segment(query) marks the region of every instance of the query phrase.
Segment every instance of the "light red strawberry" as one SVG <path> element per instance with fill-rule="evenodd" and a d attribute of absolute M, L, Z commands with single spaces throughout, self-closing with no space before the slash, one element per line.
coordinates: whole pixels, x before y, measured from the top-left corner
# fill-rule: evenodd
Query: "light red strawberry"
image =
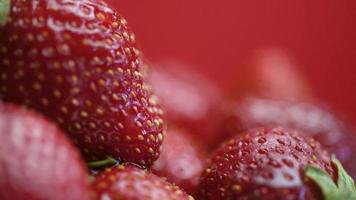
<path fill-rule="evenodd" d="M 267 200 L 282 199 L 298 200 L 335 199 L 339 199 L 345 195 L 355 195 L 355 186 L 352 180 L 343 170 L 335 158 L 331 164 L 330 157 L 317 141 L 309 137 L 305 137 L 294 131 L 288 131 L 282 128 L 258 128 L 249 130 L 237 136 L 224 144 L 216 151 L 201 178 L 200 187 L 200 199 L 210 200 L 235 199 L 249 200 L 252 199 L 263 199 Z M 333 177 L 338 178 L 338 185 L 333 181 Z M 328 191 L 327 185 L 331 186 Z M 341 199 L 352 199 L 351 197 Z M 336 169 L 337 173 L 333 170 Z"/>
<path fill-rule="evenodd" d="M 356 137 L 349 127 L 337 116 L 328 109 L 314 103 L 308 103 L 296 101 L 280 100 L 275 100 L 263 98 L 244 98 L 229 108 L 227 112 L 228 113 L 222 128 L 222 136 L 227 137 L 247 129 L 258 126 L 268 126 L 279 125 L 287 128 L 301 131 L 308 136 L 313 137 L 317 140 L 330 152 L 335 153 L 345 166 L 345 167 L 353 177 L 356 177 L 356 168 L 355 149 L 353 142 Z"/>
<path fill-rule="evenodd" d="M 138 59 L 138 51 L 135 45 L 135 36 L 127 26 L 127 21 L 103 1 L 99 0 L 55 0 L 33 1 L 11 0 L 11 11 L 6 24 L 0 27 L 0 99 L 7 101 L 25 105 L 40 111 L 58 123 L 63 130 L 68 133 L 74 143 L 81 149 L 87 160 L 97 160 L 111 156 L 121 161 L 134 162 L 148 167 L 159 157 L 159 151 L 164 135 L 164 123 L 162 119 L 162 111 L 158 105 L 154 96 L 147 91 L 141 75 L 141 64 Z"/>
<path fill-rule="evenodd" d="M 18 200 L 22 199 L 31 200 L 46 200 L 50 199 L 57 200 L 69 199 L 74 200 L 89 200 L 89 185 L 87 182 L 87 172 L 79 153 L 61 131 L 53 124 L 38 114 L 13 105 L 0 103 L 0 200 Z"/>
<path fill-rule="evenodd" d="M 196 140 L 191 137 L 192 133 L 186 130 L 171 125 L 168 129 L 166 137 L 163 143 L 163 148 L 161 154 L 159 158 L 154 164 L 151 169 L 153 173 L 162 177 L 166 177 L 168 181 L 174 183 L 185 191 L 194 196 L 197 190 L 197 187 L 199 182 L 199 178 L 203 170 L 205 163 L 205 159 L 207 158 L 207 154 L 200 143 Z"/>
<path fill-rule="evenodd" d="M 120 165 L 114 168 L 108 168 L 97 175 L 94 182 L 92 184 L 92 200 L 106 200 L 110 199 L 115 200 L 119 200 L 123 199 L 128 200 L 151 200 L 160 199 L 191 200 L 194 198 L 181 191 L 178 187 L 171 184 L 153 174 L 151 174 L 145 170 L 139 168 L 132 165 L 127 164 L 125 165 Z"/>
<path fill-rule="evenodd" d="M 148 77 L 154 91 L 160 99 L 163 107 L 167 113 L 167 120 L 179 126 L 188 129 L 195 137 L 200 139 L 208 145 L 215 143 L 217 128 L 221 118 L 221 105 L 224 97 L 218 87 L 213 84 L 210 80 L 190 68 L 189 65 L 181 63 L 178 61 L 167 61 L 155 64 L 149 64 Z"/>
<path fill-rule="evenodd" d="M 268 48 L 259 50 L 254 54 L 246 64 L 248 67 L 241 71 L 241 78 L 236 82 L 236 87 L 232 93 L 235 99 L 239 99 L 248 96 L 259 96 L 278 99 L 299 100 L 309 100 L 313 99 L 312 91 L 306 79 L 300 71 L 297 63 L 287 52 L 282 49 L 276 48 Z"/>

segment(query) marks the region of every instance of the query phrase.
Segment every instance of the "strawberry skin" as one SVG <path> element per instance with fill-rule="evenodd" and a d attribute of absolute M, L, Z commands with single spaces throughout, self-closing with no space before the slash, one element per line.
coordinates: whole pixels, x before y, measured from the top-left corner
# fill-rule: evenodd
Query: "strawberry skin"
<path fill-rule="evenodd" d="M 356 160 L 354 155 L 355 149 L 353 143 L 355 136 L 351 130 L 340 119 L 327 109 L 312 103 L 306 103 L 295 101 L 281 100 L 277 100 L 262 98 L 245 98 L 230 107 L 228 116 L 223 124 L 224 136 L 232 135 L 238 132 L 257 126 L 268 126 L 279 125 L 290 129 L 299 130 L 305 134 L 314 138 L 320 142 L 328 151 L 336 154 L 338 158 L 342 161 L 345 167 L 353 177 L 356 177 Z"/>
<path fill-rule="evenodd" d="M 155 93 L 161 101 L 162 106 L 167 113 L 167 120 L 181 127 L 188 129 L 197 138 L 198 138 L 208 145 L 214 144 L 217 136 L 216 133 L 221 117 L 221 112 L 220 105 L 223 100 L 223 96 L 218 87 L 213 84 L 210 80 L 192 70 L 188 66 L 177 61 L 168 61 L 159 63 L 148 65 L 152 67 L 147 72 L 149 80 Z"/>
<path fill-rule="evenodd" d="M 89 186 L 87 182 L 87 176 L 86 169 L 79 153 L 61 131 L 54 125 L 38 114 L 13 105 L 0 103 L 0 199 L 5 200 L 15 200 L 19 199 L 34 200 L 45 200 L 49 199 L 58 200 L 68 199 L 75 200 L 85 200 L 89 199 Z"/>
<path fill-rule="evenodd" d="M 307 165 L 312 164 L 333 175 L 333 170 L 331 166 L 329 155 L 324 151 L 319 143 L 313 139 L 308 137 L 304 137 L 297 132 L 292 132 L 279 127 L 275 128 L 255 128 L 238 135 L 220 147 L 212 157 L 210 163 L 202 175 L 200 183 L 200 195 L 201 199 L 212 199 L 216 200 L 223 199 L 291 199 L 321 199 L 319 190 L 309 180 L 304 177 L 303 170 Z"/>
<path fill-rule="evenodd" d="M 151 169 L 153 173 L 159 176 L 168 178 L 167 180 L 175 184 L 181 188 L 185 191 L 194 196 L 196 192 L 199 181 L 200 176 L 205 164 L 205 160 L 207 156 L 206 153 L 199 143 L 191 137 L 192 134 L 184 129 L 172 126 L 169 126 L 165 139 L 162 146 L 163 146 L 161 154 L 158 160 L 154 164 Z"/>
<path fill-rule="evenodd" d="M 81 1 L 73 0 L 60 0 L 32 1 L 12 0 L 11 5 L 11 14 L 5 26 L 0 29 L 0 99 L 20 104 L 24 104 L 41 112 L 58 123 L 63 130 L 68 133 L 74 143 L 80 148 L 86 159 L 91 161 L 105 158 L 111 156 L 121 161 L 127 161 L 149 166 L 157 159 L 164 134 L 164 126 L 162 118 L 162 111 L 157 104 L 156 99 L 152 94 L 148 92 L 142 78 L 138 56 L 138 51 L 135 46 L 135 37 L 128 27 L 125 19 L 120 16 L 102 1 L 86 0 Z"/>
<path fill-rule="evenodd" d="M 141 200 L 145 199 L 150 200 L 160 199 L 189 200 L 193 200 L 193 198 L 182 191 L 177 187 L 154 175 L 149 173 L 145 170 L 139 168 L 132 165 L 127 164 L 125 165 L 120 165 L 114 168 L 108 168 L 97 175 L 94 182 L 92 184 L 92 200 L 105 200 L 110 199 L 115 200 L 119 200 L 123 199 L 128 200 Z"/>

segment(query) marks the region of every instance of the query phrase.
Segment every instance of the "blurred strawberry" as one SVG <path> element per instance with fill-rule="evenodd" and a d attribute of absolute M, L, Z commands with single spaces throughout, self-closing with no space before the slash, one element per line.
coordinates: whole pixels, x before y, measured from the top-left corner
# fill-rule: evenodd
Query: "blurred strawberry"
<path fill-rule="evenodd" d="M 121 161 L 127 161 L 149 166 L 157 159 L 164 134 L 164 124 L 162 118 L 162 111 L 157 104 L 154 97 L 146 90 L 146 86 L 143 82 L 138 57 L 138 51 L 135 46 L 135 36 L 127 26 L 127 21 L 109 7 L 104 1 L 85 0 L 81 1 L 73 0 L 60 1 L 56 0 L 32 1 L 12 0 L 10 16 L 4 25 L 0 26 L 0 99 L 26 105 L 40 111 L 54 120 L 68 133 L 75 144 L 81 149 L 87 160 L 97 160 L 111 156 Z"/>
<path fill-rule="evenodd" d="M 218 149 L 212 158 L 210 163 L 203 174 L 200 183 L 200 198 L 208 200 L 235 199 L 242 199 L 246 200 L 259 199 L 272 200 L 276 199 L 311 200 L 322 199 L 323 194 L 325 199 L 339 199 L 349 192 L 354 194 L 355 188 L 353 181 L 343 170 L 336 159 L 333 159 L 338 175 L 333 170 L 328 153 L 322 149 L 321 145 L 311 137 L 304 137 L 296 132 L 291 132 L 281 128 L 257 128 L 246 131 L 227 142 Z M 332 178 L 338 176 L 338 185 L 337 187 Z M 325 189 L 326 184 L 330 186 L 329 190 Z M 350 200 L 353 198 L 341 198 Z"/>
<path fill-rule="evenodd" d="M 248 96 L 260 96 L 278 99 L 301 100 L 309 100 L 313 98 L 308 83 L 300 72 L 296 63 L 287 53 L 280 49 L 266 49 L 258 51 L 248 64 L 250 67 L 240 73 L 244 74 L 243 78 L 237 83 L 237 87 L 232 95 L 239 99 Z"/>
<path fill-rule="evenodd" d="M 223 97 L 219 89 L 209 80 L 194 71 L 185 64 L 182 64 L 178 62 L 171 61 L 155 65 L 152 65 L 148 72 L 148 77 L 154 91 L 162 102 L 162 106 L 167 113 L 168 120 L 181 127 L 187 128 L 193 135 L 208 144 L 214 143 L 217 136 L 216 133 L 217 127 L 221 118 L 220 108 Z"/>
<path fill-rule="evenodd" d="M 191 133 L 181 128 L 170 126 L 168 129 L 166 137 L 163 143 L 163 148 L 161 154 L 159 158 L 154 164 L 151 169 L 153 173 L 162 177 L 166 177 L 168 181 L 172 182 L 181 188 L 185 191 L 194 196 L 196 192 L 197 186 L 199 182 L 199 178 L 203 169 L 205 163 L 204 161 L 206 158 L 206 152 L 202 148 L 201 144 L 199 144 L 197 140 L 195 140 L 191 137 Z"/>
<path fill-rule="evenodd" d="M 192 200 L 193 198 L 182 191 L 177 187 L 154 175 L 149 173 L 145 170 L 136 167 L 132 165 L 120 165 L 114 168 L 108 168 L 104 171 L 100 173 L 96 176 L 95 180 L 92 184 L 92 200 L 106 200 L 110 199 L 115 200 L 119 200 L 123 199 L 128 200 L 145 200 L 143 199 L 152 200 L 159 199 L 163 200 L 167 199 L 184 200 Z"/>
<path fill-rule="evenodd" d="M 18 200 L 22 199 L 31 200 L 46 200 L 50 199 L 57 200 L 69 199 L 74 200 L 85 200 L 89 199 L 89 187 L 87 183 L 87 175 L 86 170 L 79 153 L 60 130 L 54 125 L 38 114 L 9 104 L 0 103 L 0 200 Z"/>
<path fill-rule="evenodd" d="M 258 126 L 262 126 L 279 125 L 291 129 L 300 131 L 309 136 L 313 137 L 317 140 L 331 153 L 335 153 L 342 162 L 353 177 L 356 177 L 356 159 L 354 155 L 356 149 L 353 144 L 356 137 L 352 132 L 340 119 L 327 109 L 321 106 L 310 103 L 304 103 L 295 101 L 279 100 L 274 100 L 262 98 L 245 98 L 228 109 L 228 116 L 223 124 L 222 133 L 223 136 L 228 137 L 247 129 Z"/>

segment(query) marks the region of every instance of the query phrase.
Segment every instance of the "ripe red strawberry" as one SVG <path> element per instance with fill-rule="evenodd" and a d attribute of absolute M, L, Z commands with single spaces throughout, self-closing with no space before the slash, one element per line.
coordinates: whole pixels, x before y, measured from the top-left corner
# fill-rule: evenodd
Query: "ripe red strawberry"
<path fill-rule="evenodd" d="M 161 154 L 158 160 L 154 164 L 151 169 L 153 173 L 162 177 L 166 177 L 168 181 L 172 182 L 181 188 L 185 191 L 194 196 L 196 192 L 199 181 L 200 176 L 205 164 L 206 152 L 202 148 L 198 141 L 193 139 L 190 132 L 183 129 L 172 126 L 171 125 L 168 129 L 166 137 L 163 143 L 163 146 Z"/>
<path fill-rule="evenodd" d="M 326 176 L 330 185 L 335 184 L 330 176 L 335 177 L 328 153 L 324 151 L 319 143 L 311 138 L 302 136 L 296 132 L 290 132 L 280 128 L 256 128 L 239 135 L 229 141 L 219 148 L 212 158 L 210 163 L 204 172 L 201 179 L 200 186 L 200 198 L 208 200 L 211 199 L 217 200 L 224 199 L 241 199 L 245 200 L 254 199 L 264 199 L 268 200 L 277 199 L 303 200 L 322 199 L 319 186 L 306 177 L 311 177 L 313 181 L 324 180 L 326 185 Z M 338 192 L 344 192 L 334 190 L 332 195 L 342 195 Z M 328 173 L 323 172 L 324 179 L 320 177 L 320 169 Z M 322 195 L 329 196 L 331 191 L 325 191 Z M 305 174 L 305 167 L 314 166 L 307 170 L 307 176 Z M 338 175 L 340 180 L 347 177 Z M 341 173 L 342 169 L 337 167 L 338 173 Z M 339 182 L 338 187 L 342 187 Z"/>
<path fill-rule="evenodd" d="M 136 167 L 132 165 L 120 165 L 114 168 L 108 168 L 97 175 L 94 182 L 92 184 L 92 200 L 105 200 L 109 199 L 116 200 L 122 199 L 129 200 L 158 199 L 192 200 L 193 198 L 182 191 L 177 187 L 154 175 L 149 173 L 145 170 Z"/>
<path fill-rule="evenodd" d="M 148 77 L 152 86 L 153 90 L 161 100 L 162 106 L 167 113 L 168 121 L 172 122 L 177 125 L 188 129 L 196 137 L 208 144 L 214 143 L 217 135 L 216 134 L 217 127 L 221 118 L 220 107 L 223 98 L 219 89 L 209 80 L 195 72 L 184 64 L 174 61 L 170 62 L 165 62 L 151 66 L 148 71 Z"/>
<path fill-rule="evenodd" d="M 87 182 L 87 175 L 86 170 L 79 153 L 60 130 L 54 125 L 38 114 L 9 104 L 0 103 L 0 200 L 15 200 L 19 199 L 34 200 L 45 200 L 49 199 L 58 200 L 68 199 L 79 200 L 85 200 L 89 199 L 89 186 Z"/>
<path fill-rule="evenodd" d="M 230 108 L 228 112 L 230 113 L 223 124 L 224 124 L 224 135 L 232 135 L 243 130 L 258 126 L 263 126 L 280 125 L 287 128 L 301 131 L 309 136 L 313 137 L 317 140 L 330 152 L 335 153 L 342 162 L 353 177 L 356 177 L 356 159 L 354 155 L 356 149 L 353 144 L 356 137 L 344 123 L 333 114 L 329 110 L 311 103 L 305 103 L 293 101 L 279 100 L 275 100 L 260 98 L 245 98 Z"/>
<path fill-rule="evenodd" d="M 234 97 L 239 99 L 239 98 L 247 96 L 260 96 L 279 99 L 302 100 L 307 100 L 312 99 L 311 89 L 303 76 L 299 71 L 296 62 L 283 50 L 275 48 L 267 49 L 258 51 L 247 64 L 248 66 L 245 71 L 241 71 L 241 78 L 237 85 L 233 93 Z"/>
<path fill-rule="evenodd" d="M 83 152 L 87 160 L 94 160 L 101 159 L 111 156 L 119 160 L 133 162 L 148 166 L 152 164 L 158 157 L 164 130 L 162 115 L 162 110 L 158 107 L 154 97 L 146 90 L 140 71 L 140 63 L 138 59 L 138 51 L 135 46 L 135 36 L 127 26 L 126 20 L 116 13 L 104 1 L 85 0 L 81 1 L 73 0 L 57 0 L 33 1 L 11 0 L 11 13 L 5 26 L 0 29 L 0 99 L 25 105 L 38 110 L 57 122 Z"/>

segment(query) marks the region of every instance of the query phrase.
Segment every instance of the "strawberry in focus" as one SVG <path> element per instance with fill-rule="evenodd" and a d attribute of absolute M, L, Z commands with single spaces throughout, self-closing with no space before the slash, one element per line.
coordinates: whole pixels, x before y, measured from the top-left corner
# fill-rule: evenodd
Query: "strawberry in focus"
<path fill-rule="evenodd" d="M 5 200 L 23 199 L 32 200 L 45 200 L 49 199 L 58 200 L 68 199 L 77 200 L 89 200 L 89 185 L 87 182 L 87 175 L 84 163 L 81 159 L 79 153 L 61 131 L 54 125 L 38 114 L 13 105 L 0 103 L 0 199 Z"/>
<path fill-rule="evenodd" d="M 210 145 L 214 144 L 217 137 L 216 133 L 222 116 L 221 111 L 221 103 L 223 100 L 223 96 L 218 87 L 214 85 L 211 81 L 194 71 L 185 64 L 180 63 L 176 61 L 169 61 L 151 65 L 147 72 L 149 80 L 155 93 L 159 98 L 161 100 L 162 106 L 167 113 L 167 120 L 190 131 L 194 137 L 199 139 L 209 146 Z"/>
<path fill-rule="evenodd" d="M 205 160 L 207 156 L 201 145 L 198 141 L 193 139 L 190 132 L 183 129 L 172 126 L 169 126 L 163 145 L 162 151 L 160 157 L 154 164 L 151 169 L 153 173 L 159 176 L 167 178 L 168 181 L 174 183 L 188 193 L 194 196 L 196 193 L 197 187 L 199 182 L 199 178 L 203 170 L 205 164 Z"/>
<path fill-rule="evenodd" d="M 225 199 L 296 199 L 321 199 L 321 193 L 318 187 L 305 177 L 303 173 L 304 168 L 311 164 L 327 172 L 331 178 L 335 176 L 328 153 L 322 149 L 321 145 L 312 138 L 303 136 L 297 132 L 293 131 L 288 131 L 282 128 L 255 128 L 238 135 L 234 138 L 222 145 L 215 153 L 211 159 L 210 163 L 202 175 L 200 183 L 200 199 L 212 199 L 216 200 Z"/>
<path fill-rule="evenodd" d="M 61 128 L 67 133 L 75 144 L 80 148 L 86 159 L 90 161 L 102 159 L 111 156 L 120 161 L 132 162 L 145 166 L 149 166 L 159 157 L 159 151 L 164 135 L 164 123 L 162 119 L 163 112 L 157 104 L 155 97 L 147 91 L 141 75 L 138 51 L 135 46 L 135 36 L 127 26 L 126 20 L 115 12 L 104 1 L 85 0 L 81 1 L 73 0 L 60 0 L 32 1 L 12 0 L 8 19 L 0 27 L 0 100 L 26 105 L 39 111 L 58 123 Z"/>
<path fill-rule="evenodd" d="M 94 182 L 92 184 L 92 200 L 105 200 L 109 199 L 116 200 L 123 199 L 127 200 L 160 199 L 190 200 L 194 199 L 182 191 L 178 187 L 171 184 L 153 174 L 148 173 L 147 171 L 139 168 L 129 164 L 124 165 L 120 165 L 116 167 L 112 168 L 108 168 L 97 175 Z"/>
<path fill-rule="evenodd" d="M 228 137 L 247 129 L 259 126 L 272 126 L 279 125 L 291 129 L 300 131 L 310 137 L 314 138 L 318 141 L 330 152 L 335 153 L 353 177 L 356 177 L 356 160 L 354 155 L 355 149 L 353 142 L 356 136 L 353 133 L 349 127 L 329 110 L 313 103 L 305 103 L 297 101 L 279 100 L 275 100 L 263 98 L 244 98 L 231 106 L 228 110 L 226 119 L 224 121 L 222 130 L 223 136 Z"/>

